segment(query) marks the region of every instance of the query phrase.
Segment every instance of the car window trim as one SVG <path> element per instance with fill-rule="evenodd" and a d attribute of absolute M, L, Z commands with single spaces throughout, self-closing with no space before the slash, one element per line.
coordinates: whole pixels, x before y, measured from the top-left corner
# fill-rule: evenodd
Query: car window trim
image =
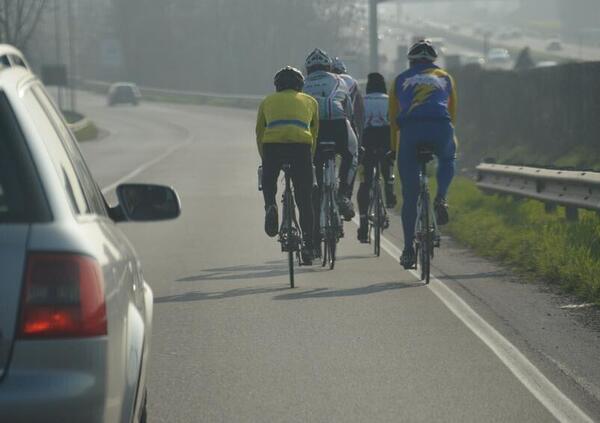
<path fill-rule="evenodd" d="M 81 175 L 81 170 L 74 163 L 75 159 L 71 150 L 71 147 L 65 144 L 70 141 L 73 143 L 74 148 L 79 149 L 67 127 L 62 113 L 58 111 L 48 96 L 45 92 L 41 83 L 38 81 L 30 87 L 30 88 L 43 109 L 46 113 L 59 138 L 74 171 L 87 205 L 88 213 L 79 213 L 79 215 L 85 215 L 92 214 L 106 217 L 109 213 L 103 205 L 102 194 L 98 190 L 96 182 L 91 174 L 83 156 L 79 150 L 78 152 L 81 164 L 85 167 L 84 171 L 88 175 Z M 54 117 L 45 104 L 46 102 L 39 98 L 40 94 L 33 88 L 38 88 L 41 93 L 45 96 L 48 103 L 53 109 L 54 114 L 61 122 L 56 122 Z M 63 131 L 57 126 L 61 124 L 64 125 L 70 140 L 65 140 L 63 136 Z M 90 198 L 91 195 L 96 195 L 96 201 Z M 88 180 L 91 183 L 83 183 L 82 179 Z M 91 194 L 89 190 L 95 191 Z"/>

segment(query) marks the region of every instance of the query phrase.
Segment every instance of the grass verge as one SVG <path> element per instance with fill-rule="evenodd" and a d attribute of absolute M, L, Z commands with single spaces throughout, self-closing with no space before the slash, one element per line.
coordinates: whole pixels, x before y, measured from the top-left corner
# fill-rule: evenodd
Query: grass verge
<path fill-rule="evenodd" d="M 78 112 L 66 110 L 62 110 L 63 115 L 65 118 L 77 140 L 80 142 L 93 140 L 97 138 L 99 134 L 99 131 L 95 124 L 88 118 L 87 120 L 85 116 Z M 83 122 L 83 126 L 78 124 Z"/>
<path fill-rule="evenodd" d="M 95 124 L 90 120 L 87 125 L 80 129 L 73 132 L 76 138 L 80 142 L 95 140 L 99 136 L 99 131 Z"/>
<path fill-rule="evenodd" d="M 471 180 L 459 176 L 454 182 L 449 197 L 451 208 L 451 222 L 447 228 L 454 238 L 472 248 L 481 255 L 499 260 L 529 277 L 543 280 L 561 287 L 566 292 L 575 294 L 584 300 L 594 302 L 600 305 L 600 219 L 594 212 L 580 211 L 580 220 L 576 222 L 567 222 L 561 212 L 546 213 L 542 203 L 531 200 L 518 200 L 503 196 L 489 196 L 482 194 Z"/>

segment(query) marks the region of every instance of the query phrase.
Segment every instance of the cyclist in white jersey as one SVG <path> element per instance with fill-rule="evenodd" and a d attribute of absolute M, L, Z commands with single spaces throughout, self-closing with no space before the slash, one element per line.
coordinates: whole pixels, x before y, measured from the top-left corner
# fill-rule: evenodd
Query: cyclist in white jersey
<path fill-rule="evenodd" d="M 320 49 L 316 49 L 306 58 L 306 70 L 308 75 L 304 85 L 304 92 L 315 98 L 319 105 L 320 127 L 315 158 L 315 163 L 317 171 L 317 181 L 320 187 L 322 176 L 323 155 L 319 144 L 323 142 L 336 142 L 336 153 L 341 156 L 341 162 L 339 174 L 340 185 L 338 195 L 338 201 L 341 213 L 346 221 L 350 221 L 355 214 L 350 197 L 350 185 L 354 180 L 358 164 L 358 145 L 356 136 L 349 121 L 353 114 L 352 101 L 345 82 L 341 77 L 331 72 L 331 60 L 327 54 Z M 319 201 L 313 203 L 319 205 Z"/>
<path fill-rule="evenodd" d="M 363 243 L 368 243 L 368 221 L 367 217 L 369 202 L 369 189 L 372 181 L 374 166 L 380 166 L 385 185 L 386 207 L 393 208 L 396 204 L 396 198 L 394 193 L 393 154 L 391 154 L 390 139 L 390 126 L 388 114 L 389 99 L 387 93 L 385 81 L 382 75 L 378 73 L 370 73 L 368 77 L 366 92 L 364 99 L 365 108 L 363 142 L 363 157 L 360 170 L 361 176 L 357 199 L 360 217 L 360 226 L 357 233 L 358 240 Z"/>

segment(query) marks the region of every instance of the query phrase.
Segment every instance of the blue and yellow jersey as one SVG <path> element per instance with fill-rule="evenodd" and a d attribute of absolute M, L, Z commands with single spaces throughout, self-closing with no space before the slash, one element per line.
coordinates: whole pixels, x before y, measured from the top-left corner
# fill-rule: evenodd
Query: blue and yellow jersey
<path fill-rule="evenodd" d="M 275 93 L 268 96 L 263 100 L 259 107 L 256 126 L 256 138 L 259 151 L 262 157 L 262 145 L 268 143 L 296 143 L 309 144 L 315 151 L 319 127 L 319 105 L 314 98 L 306 94 L 291 89 Z"/>
<path fill-rule="evenodd" d="M 457 99 L 454 80 L 446 71 L 431 63 L 415 64 L 396 78 L 390 90 L 389 99 L 389 110 L 392 150 L 396 152 L 397 146 L 398 132 L 403 123 L 413 120 L 451 120 L 454 124 L 456 117 L 456 109 Z"/>

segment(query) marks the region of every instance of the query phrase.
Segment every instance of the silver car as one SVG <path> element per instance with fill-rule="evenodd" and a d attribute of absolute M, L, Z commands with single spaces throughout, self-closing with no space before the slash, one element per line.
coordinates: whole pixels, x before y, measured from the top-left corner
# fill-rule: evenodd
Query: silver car
<path fill-rule="evenodd" d="M 142 275 L 139 261 L 133 248 L 115 222 L 128 220 L 150 221 L 176 218 L 180 212 L 179 199 L 171 188 L 155 185 L 127 184 L 116 187 L 120 205 L 109 207 L 90 173 L 73 137 L 40 81 L 25 67 L 12 62 L 0 70 L 0 422 L 142 422 L 146 420 L 146 396 L 145 373 L 149 352 L 152 316 L 153 294 Z M 4 49 L 0 44 L 0 58 Z"/>

